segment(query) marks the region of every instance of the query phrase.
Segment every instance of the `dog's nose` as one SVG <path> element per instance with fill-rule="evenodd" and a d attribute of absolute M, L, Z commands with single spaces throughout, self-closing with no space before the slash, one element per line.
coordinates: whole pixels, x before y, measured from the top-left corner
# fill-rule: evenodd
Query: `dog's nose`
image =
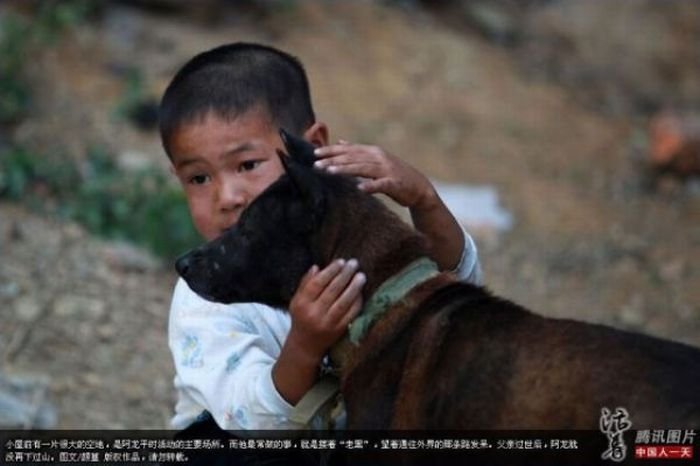
<path fill-rule="evenodd" d="M 178 273 L 182 277 L 186 277 L 191 265 L 191 254 L 187 253 L 176 260 L 175 267 Z"/>

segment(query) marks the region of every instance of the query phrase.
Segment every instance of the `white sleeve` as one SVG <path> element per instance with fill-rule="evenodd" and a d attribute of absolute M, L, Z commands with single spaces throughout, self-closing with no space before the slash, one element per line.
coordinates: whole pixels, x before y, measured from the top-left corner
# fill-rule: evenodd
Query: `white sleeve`
<path fill-rule="evenodd" d="M 221 305 L 204 300 L 191 291 L 185 282 L 180 278 L 175 290 L 170 312 L 169 343 L 174 360 L 176 375 L 175 381 L 178 397 L 175 416 L 171 422 L 174 428 L 183 428 L 192 423 L 202 411 L 207 410 L 223 430 L 302 429 L 304 425 L 291 422 L 288 418 L 292 408 L 279 394 L 274 386 L 271 374 L 273 365 L 279 354 L 282 342 L 274 335 L 283 335 L 286 329 L 260 332 L 260 326 L 266 324 L 254 304 Z M 279 324 L 273 320 L 272 325 Z"/>
<path fill-rule="evenodd" d="M 464 236 L 464 248 L 459 262 L 453 271 L 460 280 L 468 282 L 477 285 L 482 285 L 482 274 L 476 246 L 473 240 L 463 227 L 462 229 Z"/>

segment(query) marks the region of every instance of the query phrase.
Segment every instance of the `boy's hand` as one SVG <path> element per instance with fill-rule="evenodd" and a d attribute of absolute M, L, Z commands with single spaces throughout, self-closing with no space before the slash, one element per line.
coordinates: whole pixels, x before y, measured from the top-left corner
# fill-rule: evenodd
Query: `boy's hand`
<path fill-rule="evenodd" d="M 289 310 L 292 318 L 292 325 L 288 339 L 290 344 L 294 344 L 301 356 L 320 361 L 329 349 L 347 330 L 348 325 L 359 312 L 362 305 L 361 291 L 366 279 L 365 275 L 358 271 L 358 262 L 354 259 L 346 261 L 339 259 L 334 261 L 321 271 L 315 264 L 303 278 L 290 304 Z"/>
<path fill-rule="evenodd" d="M 437 202 L 437 195 L 432 185 L 426 176 L 402 160 L 384 151 L 381 147 L 369 145 L 352 144 L 340 139 L 337 144 L 323 147 L 316 149 L 315 154 L 319 159 L 315 162 L 315 166 L 326 170 L 331 173 L 336 173 L 365 178 L 358 186 L 362 190 L 368 193 L 382 193 L 387 195 L 402 206 L 407 207 L 414 211 L 422 211 L 435 208 Z"/>
<path fill-rule="evenodd" d="M 303 278 L 289 306 L 292 322 L 290 331 L 272 371 L 272 379 L 279 394 L 293 406 L 297 403 L 315 382 L 318 375 L 319 364 L 328 350 L 347 330 L 347 326 L 360 311 L 362 303 L 361 290 L 366 280 L 365 274 L 358 272 L 358 265 L 356 260 L 345 261 L 335 260 L 321 271 L 315 264 Z"/>
<path fill-rule="evenodd" d="M 452 270 L 459 264 L 465 245 L 463 231 L 454 217 L 443 203 L 432 184 L 427 177 L 405 162 L 376 146 L 352 144 L 340 139 L 337 144 L 315 149 L 315 155 L 319 158 L 314 165 L 329 172 L 365 178 L 359 185 L 360 189 L 368 193 L 384 193 L 404 207 L 408 207 L 415 227 L 430 240 L 430 254 L 442 270 Z"/>

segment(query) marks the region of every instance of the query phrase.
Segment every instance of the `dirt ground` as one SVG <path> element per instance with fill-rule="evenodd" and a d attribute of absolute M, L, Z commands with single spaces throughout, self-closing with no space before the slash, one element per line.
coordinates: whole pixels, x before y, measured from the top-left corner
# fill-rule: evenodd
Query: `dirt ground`
<path fill-rule="evenodd" d="M 260 41 L 281 47 L 300 57 L 307 66 L 318 117 L 329 124 L 333 137 L 378 144 L 411 162 L 436 180 L 493 185 L 516 220 L 512 230 L 502 235 L 486 232 L 476 235 L 487 287 L 544 315 L 598 322 L 700 346 L 700 192 L 697 182 L 665 179 L 653 184 L 644 165 L 646 116 L 631 105 L 618 105 L 608 112 L 602 102 L 622 102 L 624 86 L 597 89 L 595 77 L 576 81 L 576 69 L 585 69 L 587 54 L 564 64 L 570 79 L 550 80 L 534 72 L 537 40 L 560 29 L 569 2 L 556 2 L 528 20 L 532 41 L 524 48 L 504 48 L 471 31 L 446 27 L 438 18 L 413 9 L 392 8 L 369 2 L 304 2 L 257 23 L 231 12 L 215 23 L 111 4 L 97 20 L 81 26 L 32 60 L 30 72 L 36 95 L 32 116 L 14 130 L 14 138 L 42 150 L 60 150 L 80 155 L 89 144 L 100 143 L 125 162 L 168 167 L 155 132 L 141 132 L 113 115 L 124 86 L 122 68 L 129 66 L 141 69 L 149 92 L 159 97 L 172 74 L 193 54 L 222 43 L 239 40 Z M 58 428 L 166 428 L 173 407 L 172 368 L 166 337 L 168 307 L 175 276 L 171 264 L 153 259 L 144 251 L 89 236 L 81 227 L 42 216 L 26 206 L 0 202 L 0 368 L 7 374 L 40 373 L 49 377 L 49 398 L 58 411 Z M 644 17 L 663 34 L 669 18 Z M 577 16 L 574 39 L 587 35 L 583 20 Z M 671 39 L 665 43 L 674 50 L 692 45 Z M 691 85 L 676 100 L 696 96 Z M 641 61 L 645 49 L 632 48 Z M 547 48 L 548 64 L 557 59 Z M 624 32 L 611 35 L 622 42 Z"/>

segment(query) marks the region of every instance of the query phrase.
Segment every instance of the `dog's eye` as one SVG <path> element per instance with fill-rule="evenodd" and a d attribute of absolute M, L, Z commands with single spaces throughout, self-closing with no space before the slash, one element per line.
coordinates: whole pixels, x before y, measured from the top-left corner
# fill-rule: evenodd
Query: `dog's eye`
<path fill-rule="evenodd" d="M 189 183 L 192 184 L 197 185 L 201 185 L 205 183 L 209 180 L 209 176 L 207 175 L 195 175 L 191 177 L 190 176 Z"/>
<path fill-rule="evenodd" d="M 242 162 L 239 166 L 239 172 L 251 171 L 252 170 L 256 168 L 261 162 L 260 160 L 247 160 Z"/>

